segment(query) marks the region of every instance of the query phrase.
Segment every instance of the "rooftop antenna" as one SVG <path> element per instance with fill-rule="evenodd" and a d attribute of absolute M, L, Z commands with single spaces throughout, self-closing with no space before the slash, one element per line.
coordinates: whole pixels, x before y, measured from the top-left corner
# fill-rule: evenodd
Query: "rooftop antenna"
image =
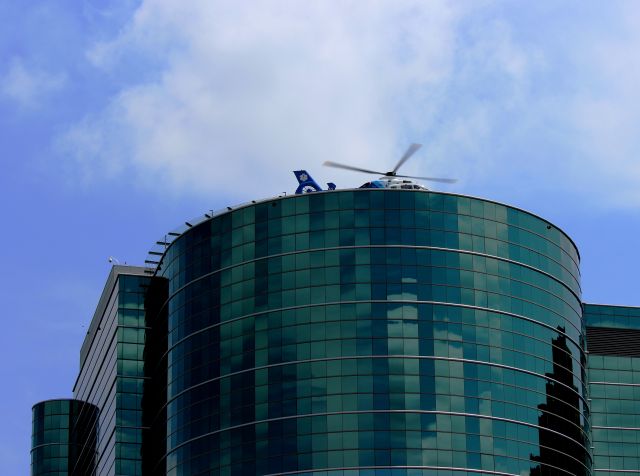
<path fill-rule="evenodd" d="M 331 161 L 325 161 L 323 165 L 336 168 L 380 175 L 388 177 L 409 178 L 444 183 L 455 183 L 458 179 L 413 176 L 403 175 L 396 174 L 398 170 L 422 145 L 420 144 L 412 143 L 392 170 L 387 172 L 381 172 L 352 166 Z"/>

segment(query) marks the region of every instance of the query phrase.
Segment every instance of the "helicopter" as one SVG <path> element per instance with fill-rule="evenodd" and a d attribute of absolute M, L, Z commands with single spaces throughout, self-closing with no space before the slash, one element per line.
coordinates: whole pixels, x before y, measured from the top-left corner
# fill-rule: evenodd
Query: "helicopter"
<path fill-rule="evenodd" d="M 379 189 L 383 188 L 417 190 L 429 190 L 426 187 L 411 180 L 412 179 L 424 180 L 442 183 L 455 183 L 457 179 L 428 177 L 421 177 L 402 175 L 397 174 L 398 169 L 423 145 L 412 143 L 397 163 L 393 170 L 386 172 L 382 172 L 370 170 L 330 161 L 325 161 L 323 165 L 331 167 L 360 172 L 383 175 L 379 179 L 367 182 L 358 188 L 375 188 Z M 296 194 L 318 191 L 322 191 L 322 189 L 305 170 L 300 171 L 293 171 L 299 183 Z M 336 186 L 334 183 L 328 183 L 329 190 L 335 190 Z"/>

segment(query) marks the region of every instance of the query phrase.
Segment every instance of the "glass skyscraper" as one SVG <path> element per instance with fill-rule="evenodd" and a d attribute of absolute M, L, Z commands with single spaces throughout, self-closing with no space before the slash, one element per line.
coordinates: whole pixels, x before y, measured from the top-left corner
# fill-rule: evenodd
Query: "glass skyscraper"
<path fill-rule="evenodd" d="M 38 456 L 32 450 L 32 474 L 123 475 L 142 475 L 141 447 L 145 429 L 142 423 L 142 404 L 144 381 L 144 355 L 146 335 L 144 300 L 150 277 L 146 276 L 143 268 L 128 266 L 114 266 L 108 278 L 80 353 L 80 371 L 73 390 L 75 400 L 44 402 L 34 407 L 34 446 L 40 442 L 36 428 L 42 428 L 44 422 L 46 440 L 48 414 L 62 414 L 62 421 L 66 426 L 57 443 L 69 442 L 69 455 L 74 451 L 74 446 L 91 440 L 91 458 L 70 458 L 67 472 L 52 473 L 48 470 L 57 465 L 49 459 L 57 456 Z M 58 444 L 59 454 L 64 453 L 64 444 Z M 85 438 L 84 434 L 92 435 L 90 440 Z"/>
<path fill-rule="evenodd" d="M 605 475 L 598 467 L 640 472 L 634 446 L 636 432 L 614 425 L 619 414 L 633 415 L 633 393 L 609 392 L 623 383 L 633 385 L 633 363 L 611 362 L 588 352 L 587 339 L 611 325 L 590 319 L 598 306 L 582 305 L 578 251 L 570 238 L 548 221 L 513 207 L 471 197 L 418 190 L 357 189 L 305 194 L 254 202 L 204 219 L 164 238 L 150 268 L 114 269 L 108 298 L 104 295 L 91 328 L 111 337 L 108 344 L 89 336 L 83 347 L 83 365 L 73 397 L 99 408 L 97 451 L 93 468 L 84 474 L 255 475 L 293 474 L 330 476 L 373 475 Z M 601 385 L 588 372 L 613 366 L 625 376 L 608 373 L 603 378 L 612 385 Z M 608 413 L 614 404 L 622 407 L 615 417 Z M 34 459 L 32 474 L 41 473 Z M 104 377 L 98 363 L 110 372 Z"/>
<path fill-rule="evenodd" d="M 640 308 L 585 304 L 584 315 L 587 331 L 589 355 L 588 364 L 592 419 L 593 451 L 596 476 L 637 476 L 640 472 Z"/>
<path fill-rule="evenodd" d="M 94 468 L 96 463 L 97 425 L 97 420 L 99 413 L 98 407 L 81 401 L 70 399 L 58 399 L 41 402 L 33 407 L 32 444 L 31 456 L 32 462 L 32 474 L 39 474 L 53 476 L 62 476 L 70 474 L 84 474 L 86 469 Z"/>

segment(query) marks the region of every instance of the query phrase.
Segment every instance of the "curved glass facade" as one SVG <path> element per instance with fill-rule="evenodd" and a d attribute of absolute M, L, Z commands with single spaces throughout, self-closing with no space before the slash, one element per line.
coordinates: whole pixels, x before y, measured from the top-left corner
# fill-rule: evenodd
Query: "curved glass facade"
<path fill-rule="evenodd" d="M 96 454 L 96 437 L 98 413 L 98 408 L 93 405 L 78 400 L 66 399 L 42 401 L 33 407 L 31 462 L 31 475 L 36 476 L 46 475 L 51 476 L 64 476 L 85 474 L 84 468 L 92 467 Z"/>
<path fill-rule="evenodd" d="M 496 203 L 462 196 L 422 191 L 352 190 L 294 196 L 262 202 L 225 213 L 190 229 L 169 246 L 157 274 L 168 279 L 167 428 L 166 454 L 158 467 L 168 474 L 439 474 L 591 474 L 588 408 L 586 404 L 584 332 L 581 316 L 579 257 L 572 240 L 547 222 L 528 213 Z"/>

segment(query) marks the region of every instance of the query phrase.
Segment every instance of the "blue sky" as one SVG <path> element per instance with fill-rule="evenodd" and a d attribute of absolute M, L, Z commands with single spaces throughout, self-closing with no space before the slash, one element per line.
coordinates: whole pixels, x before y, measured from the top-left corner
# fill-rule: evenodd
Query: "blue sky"
<path fill-rule="evenodd" d="M 358 186 L 369 177 L 320 167 L 326 159 L 379 169 L 392 166 L 411 141 L 425 145 L 406 166 L 405 173 L 458 177 L 461 181 L 438 189 L 490 198 L 524 208 L 551 220 L 574 238 L 582 253 L 583 297 L 588 302 L 640 305 L 636 275 L 640 262 L 637 246 L 640 229 L 640 55 L 640 4 L 632 1 L 402 1 L 338 2 L 119 0 L 0 1 L 0 185 L 2 218 L 0 291 L 5 313 L 0 352 L 2 379 L 0 446 L 0 474 L 25 474 L 29 465 L 30 408 L 37 400 L 70 395 L 78 367 L 80 345 L 109 269 L 108 256 L 139 265 L 157 238 L 192 217 L 213 209 L 296 190 L 292 169 L 307 168 L 319 182 L 334 181 L 341 187 Z"/>

